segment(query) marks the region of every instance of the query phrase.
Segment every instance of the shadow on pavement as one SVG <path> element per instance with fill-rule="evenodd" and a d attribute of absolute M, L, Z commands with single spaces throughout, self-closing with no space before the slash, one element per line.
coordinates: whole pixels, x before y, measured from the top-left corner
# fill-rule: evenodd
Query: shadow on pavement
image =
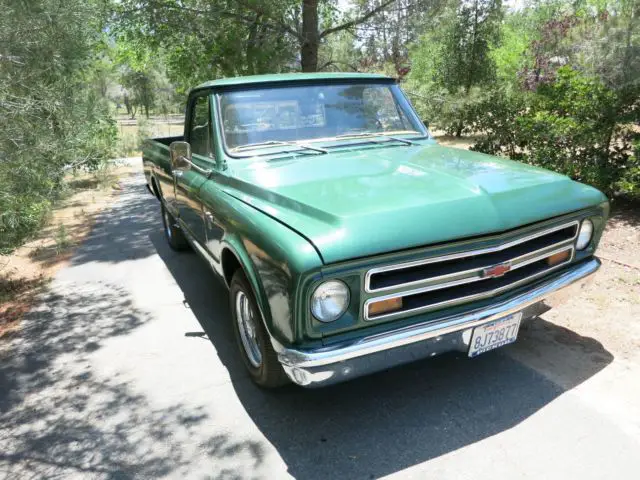
<path fill-rule="evenodd" d="M 126 181 L 126 189 L 116 200 L 116 206 L 103 212 L 86 240 L 74 253 L 70 266 L 79 268 L 53 280 L 48 291 L 39 296 L 35 306 L 23 319 L 20 330 L 9 341 L 0 343 L 0 478 L 12 479 L 33 478 L 130 478 L 188 477 L 194 471 L 194 460 L 206 455 L 210 464 L 220 466 L 223 460 L 239 456 L 256 465 L 262 461 L 262 443 L 248 439 L 237 439 L 232 432 L 209 432 L 208 424 L 215 423 L 204 406 L 194 406 L 177 401 L 160 402 L 142 393 L 142 388 L 130 379 L 122 378 L 119 370 L 107 371 L 104 363 L 95 364 L 96 357 L 108 352 L 112 341 L 122 340 L 149 326 L 156 317 L 137 307 L 128 284 L 119 283 L 120 277 L 109 270 L 93 272 L 94 277 L 87 279 L 84 265 L 100 262 L 112 265 L 134 259 L 143 259 L 157 253 L 148 237 L 153 232 L 162 232 L 158 203 L 146 190 L 141 175 Z M 218 468 L 225 478 L 238 478 L 223 468 Z"/>
<path fill-rule="evenodd" d="M 293 476 L 299 478 L 375 478 L 390 474 L 477 442 L 515 426 L 562 394 L 594 375 L 613 360 L 613 356 L 598 342 L 541 319 L 524 331 L 519 343 L 471 360 L 461 355 L 447 355 L 401 367 L 347 383 L 319 390 L 307 390 L 292 386 L 276 391 L 261 390 L 250 382 L 233 340 L 226 289 L 199 257 L 192 253 L 175 254 L 167 246 L 160 232 L 152 234 L 151 240 L 184 294 L 185 298 L 230 374 L 237 395 L 255 423 L 277 450 Z M 519 349 L 531 342 L 544 342 L 546 353 L 560 359 L 567 355 L 581 367 L 568 371 L 561 362 L 547 366 L 563 380 L 561 386 L 513 358 Z M 184 332 L 192 337 L 199 332 Z"/>
<path fill-rule="evenodd" d="M 155 317 L 135 306 L 129 291 L 118 284 L 107 281 L 83 283 L 81 275 L 77 282 L 53 281 L 50 290 L 41 295 L 35 307 L 23 319 L 20 331 L 8 342 L 0 343 L 0 478 L 12 479 L 33 478 L 134 478 L 185 477 L 192 471 L 193 460 L 205 452 L 213 465 L 237 452 L 244 452 L 255 462 L 260 462 L 262 444 L 249 440 L 237 440 L 231 432 L 209 432 L 205 426 L 213 422 L 205 407 L 185 404 L 180 401 L 158 403 L 158 398 L 150 398 L 131 378 L 122 378 L 119 370 L 110 371 L 108 363 L 96 368 L 95 358 L 108 350 L 112 342 L 133 335 L 139 329 L 146 328 Z M 155 251 L 150 243 L 146 248 Z M 202 428 L 206 434 L 198 435 Z"/>
<path fill-rule="evenodd" d="M 72 265 L 78 265 L 90 262 L 103 262 L 114 263 L 143 258 L 155 254 L 153 246 L 149 241 L 149 235 L 153 232 L 159 230 L 160 208 L 158 201 L 147 190 L 143 175 L 127 178 L 123 181 L 124 191 L 113 201 L 117 203 L 117 208 L 108 208 L 98 215 L 96 222 L 89 236 L 76 250 L 71 261 Z"/>

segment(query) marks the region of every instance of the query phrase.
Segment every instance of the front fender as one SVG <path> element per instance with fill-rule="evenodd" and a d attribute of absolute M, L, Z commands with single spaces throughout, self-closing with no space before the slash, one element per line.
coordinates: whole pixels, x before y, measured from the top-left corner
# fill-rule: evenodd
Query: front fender
<path fill-rule="evenodd" d="M 305 332 L 300 305 L 300 294 L 311 280 L 308 276 L 308 272 L 317 271 L 322 262 L 317 252 L 307 240 L 286 226 L 251 206 L 234 197 L 228 197 L 232 207 L 227 211 L 227 215 L 233 212 L 233 216 L 226 218 L 220 253 L 221 259 L 226 249 L 233 254 L 243 269 L 252 287 L 267 330 L 272 338 L 282 345 L 298 345 L 309 340 L 304 338 Z"/>
<path fill-rule="evenodd" d="M 252 287 L 262 317 L 271 336 L 274 336 L 271 323 L 266 321 L 267 318 L 271 318 L 271 310 L 265 288 L 254 264 L 241 238 L 238 235 L 232 234 L 226 237 L 223 243 L 222 251 L 227 250 L 232 253 L 243 270 L 247 279 Z M 225 276 L 224 271 L 219 272 L 224 279 Z"/>

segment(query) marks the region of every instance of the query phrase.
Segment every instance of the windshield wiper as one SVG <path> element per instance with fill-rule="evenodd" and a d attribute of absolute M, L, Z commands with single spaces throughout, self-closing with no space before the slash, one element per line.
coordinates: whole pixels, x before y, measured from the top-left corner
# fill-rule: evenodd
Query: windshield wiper
<path fill-rule="evenodd" d="M 401 138 L 395 136 L 389 135 L 383 132 L 362 132 L 360 133 L 351 133 L 339 135 L 333 138 L 339 139 L 346 138 L 355 138 L 378 137 L 384 137 L 382 138 L 404 143 L 410 145 L 415 145 L 415 142 L 407 139 Z M 406 134 L 411 133 L 421 133 L 416 131 L 401 131 L 396 133 Z"/>
<path fill-rule="evenodd" d="M 293 146 L 318 152 L 323 153 L 328 153 L 328 151 L 323 148 L 310 146 L 306 144 L 298 142 L 280 141 L 274 140 L 269 141 L 261 142 L 258 143 L 247 144 L 233 148 L 231 151 L 240 151 L 248 149 L 252 149 L 256 148 L 274 146 Z"/>

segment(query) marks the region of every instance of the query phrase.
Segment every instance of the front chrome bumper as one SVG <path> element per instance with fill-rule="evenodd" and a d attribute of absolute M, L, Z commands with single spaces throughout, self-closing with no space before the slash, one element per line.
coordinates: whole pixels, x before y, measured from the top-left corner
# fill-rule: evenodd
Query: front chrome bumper
<path fill-rule="evenodd" d="M 294 383 L 307 387 L 320 387 L 340 382 L 409 362 L 451 351 L 464 351 L 468 349 L 473 328 L 516 312 L 523 312 L 523 320 L 532 318 L 576 295 L 590 282 L 601 263 L 597 258 L 591 258 L 553 277 L 529 291 L 502 302 L 474 311 L 362 338 L 348 342 L 312 350 L 297 350 L 275 345 L 278 357 L 286 373 Z"/>

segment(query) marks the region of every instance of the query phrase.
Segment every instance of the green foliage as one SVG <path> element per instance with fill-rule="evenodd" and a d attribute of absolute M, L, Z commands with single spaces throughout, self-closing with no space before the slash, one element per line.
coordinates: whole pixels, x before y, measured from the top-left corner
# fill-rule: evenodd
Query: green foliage
<path fill-rule="evenodd" d="M 444 88 L 436 89 L 435 87 L 427 88 L 414 87 L 410 82 L 407 87 L 408 93 L 421 118 L 431 126 L 441 130 L 450 135 L 471 134 L 477 130 L 477 116 L 482 116 L 484 107 L 490 103 L 491 91 L 478 87 L 472 87 L 466 94 L 462 92 L 456 96 Z"/>
<path fill-rule="evenodd" d="M 634 154 L 625 167 L 618 180 L 615 184 L 616 191 L 623 195 L 640 200 L 640 138 L 636 138 L 633 146 Z"/>
<path fill-rule="evenodd" d="M 69 238 L 68 233 L 64 224 L 59 224 L 58 228 L 56 229 L 56 233 L 54 238 L 56 245 L 56 253 L 58 255 L 68 248 L 72 244 Z"/>
<path fill-rule="evenodd" d="M 122 90 L 122 100 L 127 110 L 127 114 L 133 119 L 140 110 L 148 119 L 151 110 L 160 107 L 161 111 L 166 114 L 176 109 L 175 88 L 168 82 L 165 70 L 166 58 L 163 51 L 154 51 L 145 43 L 139 39 L 128 41 L 126 37 L 121 37 L 115 48 L 115 62 L 120 73 L 119 79 Z"/>
<path fill-rule="evenodd" d="M 491 49 L 490 54 L 496 68 L 496 78 L 497 82 L 501 87 L 511 90 L 518 88 L 518 73 L 525 67 L 527 60 L 527 50 L 534 34 L 534 27 L 529 16 L 521 12 L 513 12 L 506 16 L 501 27 L 501 34 L 500 43 Z"/>
<path fill-rule="evenodd" d="M 349 47 L 330 57 L 341 70 L 373 71 L 382 72 L 401 79 L 409 72 L 413 58 L 410 58 L 410 47 L 417 42 L 425 32 L 434 28 L 434 23 L 430 20 L 439 15 L 448 0 L 396 0 L 389 7 L 367 21 L 355 34 L 351 31 L 342 32 L 342 37 L 349 40 Z M 381 4 L 380 0 L 356 0 L 354 8 L 346 13 L 348 18 L 360 16 Z M 353 48 L 355 35 L 360 48 Z M 324 44 L 323 49 L 331 50 L 330 45 Z"/>
<path fill-rule="evenodd" d="M 620 99 L 616 91 L 607 87 L 596 77 L 581 73 L 568 67 L 561 67 L 555 73 L 555 81 L 540 85 L 534 94 L 515 96 L 494 94 L 494 100 L 483 105 L 478 109 L 486 114 L 479 117 L 475 128 L 487 133 L 487 138 L 472 148 L 488 153 L 504 153 L 513 158 L 554 170 L 586 183 L 593 185 L 610 194 L 615 192 L 623 178 L 628 178 L 627 182 L 633 182 L 633 175 L 625 177 L 625 171 L 634 172 L 629 143 L 630 133 L 626 127 L 618 125 L 618 113 L 621 107 Z M 634 190 L 625 182 L 627 191 Z"/>
<path fill-rule="evenodd" d="M 219 77 L 298 70 L 305 55 L 318 55 L 314 69 L 376 71 L 400 77 L 423 119 L 452 134 L 482 133 L 484 137 L 474 148 L 551 168 L 614 193 L 640 197 L 640 142 L 637 131 L 640 120 L 640 5 L 637 0 L 550 0 L 526 2 L 521 10 L 504 10 L 501 0 L 352 0 L 344 10 L 344 2 L 287 0 L 116 0 L 35 0 L 28 2 L 0 0 L 3 14 L 0 18 L 0 253 L 11 250 L 41 226 L 50 209 L 63 192 L 65 173 L 82 167 L 102 173 L 104 159 L 114 154 L 117 127 L 109 112 L 108 100 L 127 103 L 129 115 L 182 112 L 185 91 L 202 81 Z M 145 119 L 136 133 L 121 139 L 121 154 L 136 150 L 142 138 L 151 132 Z"/>
<path fill-rule="evenodd" d="M 93 69 L 102 40 L 102 4 L 96 1 L 71 0 L 63 3 L 49 0 L 38 0 L 26 3 L 0 0 L 3 14 L 0 18 L 0 253 L 10 251 L 41 226 L 51 207 L 63 190 L 65 171 L 81 168 L 94 169 L 112 153 L 117 131 L 102 95 L 102 87 L 87 83 L 95 77 Z"/>
<path fill-rule="evenodd" d="M 151 137 L 151 129 L 148 121 L 141 119 L 137 122 L 137 132 L 136 143 L 137 141 L 136 148 L 141 151 L 144 141 Z"/>
<path fill-rule="evenodd" d="M 134 119 L 138 108 L 144 109 L 145 116 L 149 119 L 149 112 L 154 107 L 156 99 L 155 79 L 153 71 L 143 71 L 127 70 L 121 77 L 121 84 L 126 90 L 124 97 L 124 101 L 129 111 L 128 112 Z"/>
<path fill-rule="evenodd" d="M 497 91 L 492 94 L 494 100 L 479 106 L 478 113 L 482 112 L 473 128 L 487 134 L 474 148 L 489 153 L 498 153 L 558 171 L 578 180 L 594 185 L 609 194 L 620 194 L 640 198 L 640 179 L 637 148 L 638 133 L 634 133 L 633 125 L 640 123 L 640 51 L 638 25 L 638 3 L 625 0 L 618 0 L 609 3 L 585 2 L 572 6 L 562 2 L 553 2 L 527 12 L 518 20 L 526 37 L 531 39 L 515 83 L 501 81 Z M 635 155 L 630 143 L 635 137 Z M 494 51 L 497 58 L 505 52 Z M 535 30 L 526 27 L 535 24 Z"/>
<path fill-rule="evenodd" d="M 174 0 L 124 0 L 116 5 L 118 33 L 118 43 L 131 46 L 133 51 L 144 51 L 156 56 L 160 51 L 164 58 L 168 77 L 182 94 L 203 81 L 221 77 L 287 71 L 295 60 L 296 42 L 284 25 L 284 20 L 273 20 L 289 18 L 294 13 L 291 9 L 301 3 L 293 1 L 244 2 L 187 0 L 179 2 Z"/>
<path fill-rule="evenodd" d="M 518 121 L 519 116 L 527 112 L 527 96 L 518 92 L 513 92 L 506 88 L 497 88 L 490 91 L 484 101 L 477 103 L 469 115 L 472 119 L 469 128 L 476 132 L 482 132 L 483 136 L 472 148 L 472 149 L 495 155 L 505 155 L 516 160 L 522 160 L 527 139 L 526 134 L 521 131 Z"/>
<path fill-rule="evenodd" d="M 496 64 L 490 49 L 499 44 L 501 35 L 500 28 L 503 12 L 501 0 L 460 0 L 452 3 L 433 23 L 438 26 L 423 37 L 412 53 L 413 65 L 407 82 L 408 89 L 418 94 L 424 101 L 418 102 L 423 118 L 430 119 L 448 133 L 454 133 L 458 136 L 468 131 L 470 122 L 469 111 L 473 109 L 485 99 L 485 87 L 496 80 Z"/>

